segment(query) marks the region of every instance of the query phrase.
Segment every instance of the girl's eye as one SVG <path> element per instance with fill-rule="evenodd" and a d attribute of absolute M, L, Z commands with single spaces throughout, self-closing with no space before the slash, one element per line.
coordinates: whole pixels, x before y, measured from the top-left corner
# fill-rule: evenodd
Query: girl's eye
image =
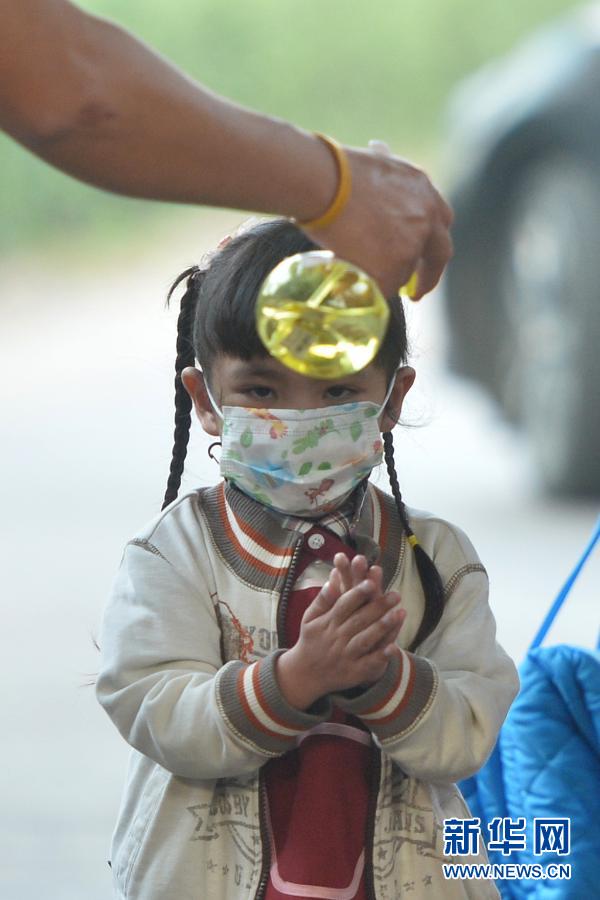
<path fill-rule="evenodd" d="M 262 385 L 256 385 L 247 388 L 242 391 L 242 393 L 247 394 L 255 398 L 263 400 L 268 399 L 272 396 L 272 388 Z"/>
<path fill-rule="evenodd" d="M 356 395 L 356 390 L 342 385 L 337 385 L 335 386 L 331 386 L 327 391 L 328 396 L 333 399 L 350 399 L 355 393 Z"/>

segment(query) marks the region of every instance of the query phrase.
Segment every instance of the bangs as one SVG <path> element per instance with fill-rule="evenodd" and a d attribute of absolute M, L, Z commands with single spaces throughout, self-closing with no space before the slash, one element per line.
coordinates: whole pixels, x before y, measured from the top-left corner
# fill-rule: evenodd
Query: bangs
<path fill-rule="evenodd" d="M 253 357 L 264 358 L 270 356 L 256 330 L 255 311 L 258 294 L 266 277 L 284 259 L 298 253 L 321 249 L 287 218 L 264 221 L 237 235 L 215 255 L 204 272 L 197 300 L 193 332 L 194 353 L 203 370 L 209 372 L 214 358 L 219 355 L 226 355 L 247 361 Z M 373 364 L 383 367 L 390 376 L 407 358 L 407 342 L 404 312 L 401 298 L 395 297 L 390 300 L 390 318 L 387 333 Z"/>
<path fill-rule="evenodd" d="M 226 354 L 246 360 L 254 356 L 265 357 L 269 355 L 258 335 L 255 322 L 255 305 L 262 283 L 275 266 L 288 256 L 319 248 L 303 232 L 288 220 L 270 220 L 259 224 L 233 238 L 212 260 L 204 276 L 197 303 L 193 334 L 194 350 L 202 368 L 209 369 L 212 361 L 217 354 Z"/>

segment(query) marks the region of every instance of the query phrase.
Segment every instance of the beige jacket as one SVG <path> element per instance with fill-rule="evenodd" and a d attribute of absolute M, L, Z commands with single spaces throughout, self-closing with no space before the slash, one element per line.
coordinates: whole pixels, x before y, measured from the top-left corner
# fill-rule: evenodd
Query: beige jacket
<path fill-rule="evenodd" d="M 237 489 L 222 485 L 184 495 L 159 515 L 127 545 L 105 614 L 101 638 L 102 662 L 96 697 L 134 750 L 111 850 L 115 896 L 123 900 L 260 900 L 268 877 L 269 849 L 265 830 L 261 765 L 295 746 L 298 738 L 330 717 L 332 703 L 361 718 L 370 730 L 381 761 L 375 780 L 367 852 L 368 890 L 374 900 L 394 900 L 402 896 L 446 899 L 499 897 L 492 881 L 445 881 L 441 865 L 454 859 L 443 855 L 443 819 L 470 815 L 454 782 L 477 772 L 489 754 L 519 685 L 515 666 L 495 640 L 495 622 L 487 601 L 488 578 L 471 544 L 459 529 L 429 514 L 408 510 L 412 528 L 440 572 L 446 591 L 445 611 L 435 631 L 413 652 L 393 661 L 380 681 L 352 700 L 341 694 L 322 698 L 305 713 L 288 706 L 273 674 L 287 601 L 304 535 Z M 358 527 L 364 553 L 379 544 L 385 588 L 399 591 L 408 614 L 397 643 L 408 648 L 421 621 L 424 599 L 411 549 L 405 540 L 392 498 L 369 484 Z M 483 847 L 479 856 L 453 860 L 458 862 L 487 861 Z"/>

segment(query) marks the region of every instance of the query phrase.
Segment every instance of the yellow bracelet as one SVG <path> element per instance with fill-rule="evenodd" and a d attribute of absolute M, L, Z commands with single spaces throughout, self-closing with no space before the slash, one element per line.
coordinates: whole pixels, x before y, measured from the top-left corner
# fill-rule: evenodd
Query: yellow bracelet
<path fill-rule="evenodd" d="M 316 136 L 326 144 L 335 157 L 339 178 L 338 187 L 334 199 L 323 215 L 312 220 L 297 223 L 300 227 L 310 229 L 321 229 L 331 224 L 340 214 L 344 208 L 350 196 L 352 180 L 349 162 L 345 151 L 337 141 L 323 134 L 314 132 Z"/>

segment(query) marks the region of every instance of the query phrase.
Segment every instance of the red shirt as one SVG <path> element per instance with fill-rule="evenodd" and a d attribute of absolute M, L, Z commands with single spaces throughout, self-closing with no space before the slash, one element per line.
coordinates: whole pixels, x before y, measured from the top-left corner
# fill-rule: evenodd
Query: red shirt
<path fill-rule="evenodd" d="M 359 719 L 335 708 L 331 719 L 302 735 L 296 748 L 264 765 L 264 774 L 268 800 L 271 849 L 271 871 L 264 900 L 295 900 L 301 898 L 324 900 L 366 900 L 364 869 L 371 761 L 373 746 L 371 735 Z M 297 578 L 315 558 L 332 562 L 334 554 L 342 550 L 350 559 L 355 555 L 354 551 L 326 529 L 314 527 L 307 535 L 297 566 Z M 303 614 L 318 592 L 318 586 L 293 590 L 289 598 L 285 626 L 286 646 L 291 647 L 297 642 Z M 310 536 L 319 533 L 324 539 L 320 547 L 312 548 Z"/>

